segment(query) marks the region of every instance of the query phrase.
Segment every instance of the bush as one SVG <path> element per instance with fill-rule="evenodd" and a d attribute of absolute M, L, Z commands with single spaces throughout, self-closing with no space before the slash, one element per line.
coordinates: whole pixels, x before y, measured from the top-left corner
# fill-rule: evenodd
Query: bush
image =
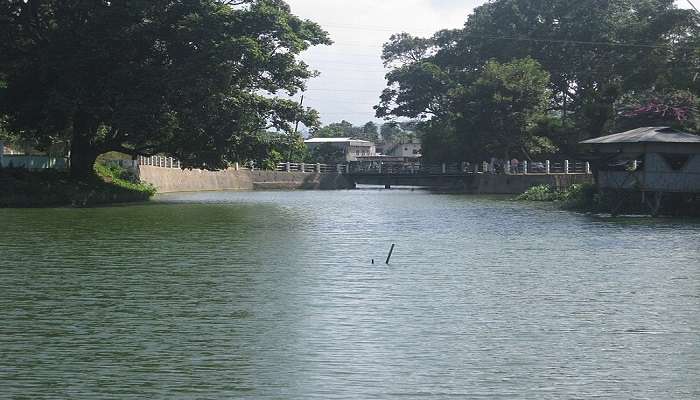
<path fill-rule="evenodd" d="M 564 190 L 558 190 L 548 185 L 541 185 L 533 187 L 518 197 L 517 200 L 522 201 L 553 202 L 561 202 L 564 208 L 583 210 L 590 210 L 594 208 L 597 203 L 597 191 L 594 185 L 590 184 L 575 184 Z"/>
<path fill-rule="evenodd" d="M 68 172 L 52 170 L 30 171 L 24 169 L 8 168 L 0 169 L 0 185 L 3 189 L 0 193 L 0 207 L 36 207 L 69 206 L 83 207 L 103 204 L 146 201 L 157 192 L 153 186 L 122 179 L 129 175 L 121 167 L 109 167 L 99 164 L 95 166 L 96 176 L 80 180 L 69 177 Z"/>

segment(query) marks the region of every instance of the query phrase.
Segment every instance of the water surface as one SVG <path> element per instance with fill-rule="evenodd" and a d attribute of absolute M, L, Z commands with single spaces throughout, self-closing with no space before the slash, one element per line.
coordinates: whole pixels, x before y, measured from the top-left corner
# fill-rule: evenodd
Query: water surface
<path fill-rule="evenodd" d="M 571 398 L 699 399 L 700 391 L 700 222 L 641 218 L 609 219 L 557 211 L 548 206 L 517 203 L 495 198 L 430 194 L 426 192 L 360 190 L 343 192 L 194 193 L 162 196 L 151 204 L 90 209 L 0 210 L 0 398 L 159 399 L 451 399 L 552 399 Z M 390 266 L 383 263 L 391 243 L 398 244 Z"/>

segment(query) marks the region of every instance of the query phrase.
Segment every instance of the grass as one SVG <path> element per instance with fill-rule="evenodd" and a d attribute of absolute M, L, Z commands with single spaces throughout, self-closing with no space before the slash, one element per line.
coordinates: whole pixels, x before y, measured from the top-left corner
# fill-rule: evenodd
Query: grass
<path fill-rule="evenodd" d="M 120 167 L 96 164 L 94 176 L 83 179 L 72 179 L 67 172 L 54 170 L 31 171 L 10 168 L 0 169 L 0 207 L 16 207 L 21 208 L 62 206 L 85 207 L 108 204 L 146 201 L 156 193 L 156 189 L 152 186 L 138 182 L 137 177 Z"/>

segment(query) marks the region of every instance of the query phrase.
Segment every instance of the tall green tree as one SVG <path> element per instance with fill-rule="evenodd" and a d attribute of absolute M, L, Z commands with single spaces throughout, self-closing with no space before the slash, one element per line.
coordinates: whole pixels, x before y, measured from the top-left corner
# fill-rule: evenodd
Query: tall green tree
<path fill-rule="evenodd" d="M 342 122 L 332 123 L 311 131 L 311 136 L 317 138 L 352 138 L 358 136 L 363 130 L 359 127 L 355 127 L 352 123 L 345 120 L 340 121 Z"/>
<path fill-rule="evenodd" d="M 547 132 L 566 151 L 571 152 L 579 140 L 608 133 L 614 127 L 615 103 L 624 93 L 647 90 L 686 89 L 698 94 L 700 83 L 695 73 L 700 67 L 700 53 L 697 49 L 700 43 L 699 26 L 694 11 L 677 9 L 672 0 L 495 0 L 476 8 L 462 29 L 440 31 L 429 38 L 418 38 L 405 34 L 394 35 L 384 47 L 383 59 L 391 70 L 387 76 L 389 85 L 382 95 L 376 109 L 378 117 L 401 117 L 431 119 L 429 125 L 442 127 L 447 139 L 455 127 L 449 124 L 453 115 L 460 113 L 460 96 L 476 81 L 490 60 L 505 64 L 517 59 L 533 58 L 550 74 L 549 88 L 552 94 L 548 107 L 549 114 L 542 132 Z"/>
<path fill-rule="evenodd" d="M 427 159 L 433 159 L 455 161 L 476 161 L 492 156 L 501 156 L 508 160 L 512 156 L 529 157 L 531 153 L 542 151 L 541 147 L 547 143 L 546 139 L 538 137 L 536 129 L 540 120 L 546 117 L 548 104 L 550 100 L 549 75 L 536 61 L 528 58 L 504 64 L 493 61 L 488 62 L 475 81 L 459 93 L 454 93 L 454 108 L 461 111 L 452 113 L 446 118 L 436 119 L 426 124 L 429 128 L 426 139 Z M 445 123 L 450 127 L 445 131 Z"/>
<path fill-rule="evenodd" d="M 379 126 L 375 123 L 370 121 L 365 124 L 362 128 L 362 138 L 365 140 L 371 141 L 376 143 L 379 139 Z"/>
<path fill-rule="evenodd" d="M 349 138 L 361 140 L 365 140 L 374 142 L 378 141 L 378 128 L 376 124 L 372 122 L 369 122 L 362 126 L 356 126 L 346 120 L 342 120 L 341 122 L 334 123 L 312 130 L 311 136 L 317 138 Z"/>
<path fill-rule="evenodd" d="M 298 120 L 310 126 L 317 124 L 318 113 L 274 96 L 278 92 L 292 94 L 304 88 L 304 81 L 316 74 L 296 56 L 311 46 L 331 43 L 326 33 L 315 23 L 297 18 L 283 0 L 193 0 L 75 1 L 53 0 L 3 0 L 0 4 L 0 72 L 7 84 L 0 92 L 0 114 L 7 115 L 10 129 L 44 146 L 63 139 L 70 142 L 71 172 L 75 177 L 90 174 L 96 157 L 103 152 L 118 151 L 135 156 L 162 153 L 179 158 L 184 166 L 218 169 L 227 167 L 231 162 L 246 159 L 251 135 L 267 128 L 293 132 L 293 122 Z"/>

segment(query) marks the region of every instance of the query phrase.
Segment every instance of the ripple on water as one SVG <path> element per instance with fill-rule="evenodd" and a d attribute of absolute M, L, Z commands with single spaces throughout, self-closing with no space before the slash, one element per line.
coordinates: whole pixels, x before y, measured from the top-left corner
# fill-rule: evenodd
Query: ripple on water
<path fill-rule="evenodd" d="M 0 210 L 0 261 L 0 398 L 290 398 L 306 399 L 375 398 L 495 399 L 566 398 L 646 398 L 687 399 L 700 397 L 700 249 L 700 225 L 695 222 L 647 219 L 603 218 L 564 213 L 494 198 L 429 194 L 425 192 L 360 190 L 347 192 L 207 193 L 162 196 L 153 204 L 98 209 Z M 390 266 L 382 264 L 392 242 L 398 244 Z"/>

